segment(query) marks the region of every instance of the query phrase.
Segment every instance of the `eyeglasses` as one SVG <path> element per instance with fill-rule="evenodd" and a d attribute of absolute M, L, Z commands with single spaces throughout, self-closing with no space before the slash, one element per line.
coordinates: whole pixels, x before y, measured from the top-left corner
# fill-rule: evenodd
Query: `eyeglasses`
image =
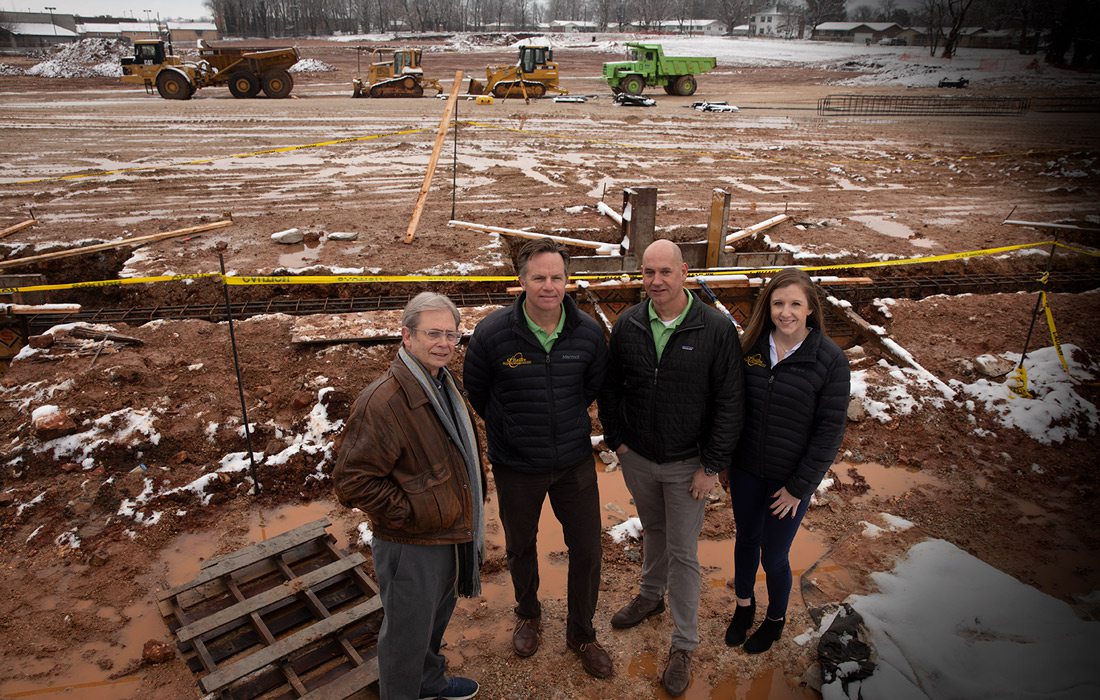
<path fill-rule="evenodd" d="M 461 337 L 460 333 L 453 331 L 445 331 L 437 329 L 421 329 L 413 327 L 408 327 L 409 331 L 423 333 L 430 341 L 437 342 L 444 339 L 449 343 L 456 344 Z"/>

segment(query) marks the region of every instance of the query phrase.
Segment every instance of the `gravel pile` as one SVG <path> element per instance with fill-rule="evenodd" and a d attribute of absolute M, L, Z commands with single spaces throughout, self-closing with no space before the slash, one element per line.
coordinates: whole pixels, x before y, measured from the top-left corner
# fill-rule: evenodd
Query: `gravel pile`
<path fill-rule="evenodd" d="M 60 47 L 48 60 L 37 64 L 26 71 L 27 75 L 57 78 L 116 77 L 122 75 L 120 56 L 124 54 L 129 55 L 130 50 L 117 39 L 89 38 Z"/>
<path fill-rule="evenodd" d="M 337 71 L 336 67 L 323 61 L 316 59 L 309 58 L 300 60 L 288 70 L 292 73 L 316 73 Z"/>

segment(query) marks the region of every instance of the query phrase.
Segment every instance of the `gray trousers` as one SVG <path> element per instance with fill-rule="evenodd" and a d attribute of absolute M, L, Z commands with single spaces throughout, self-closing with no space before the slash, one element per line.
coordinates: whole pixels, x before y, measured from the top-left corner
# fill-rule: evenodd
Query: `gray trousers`
<path fill-rule="evenodd" d="M 671 647 L 693 651 L 699 643 L 698 618 L 701 579 L 697 545 L 704 518 L 705 499 L 697 500 L 691 496 L 692 477 L 701 466 L 698 458 L 658 464 L 630 451 L 620 457 L 625 482 L 634 500 L 644 530 L 643 543 L 643 559 L 640 594 L 649 599 L 659 599 L 668 591 L 670 612 L 675 627 Z"/>
<path fill-rule="evenodd" d="M 415 700 L 422 697 L 436 697 L 446 686 L 445 659 L 440 653 L 444 633 L 455 607 L 456 549 L 454 545 L 427 545 L 399 544 L 375 537 L 371 544 L 384 612 L 384 619 L 378 637 L 379 689 L 381 700 Z"/>

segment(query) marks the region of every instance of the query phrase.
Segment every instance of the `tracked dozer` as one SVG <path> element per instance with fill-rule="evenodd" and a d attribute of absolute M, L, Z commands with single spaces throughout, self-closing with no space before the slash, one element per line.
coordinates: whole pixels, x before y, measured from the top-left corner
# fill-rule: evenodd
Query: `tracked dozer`
<path fill-rule="evenodd" d="M 520 46 L 517 64 L 508 66 L 486 67 L 486 83 L 471 78 L 467 93 L 474 95 L 490 94 L 499 98 L 513 97 L 532 98 L 541 97 L 551 91 L 564 95 L 569 92 L 560 86 L 558 65 L 554 62 L 552 49 L 547 46 L 526 45 Z"/>
<path fill-rule="evenodd" d="M 421 65 L 422 49 L 393 49 L 392 60 L 384 60 L 383 50 L 357 47 L 359 58 L 364 51 L 372 51 L 372 60 L 368 68 L 366 82 L 361 77 L 361 70 L 357 70 L 357 76 L 353 82 L 353 97 L 370 97 L 374 98 L 393 97 L 422 97 L 426 88 L 435 89 L 439 95 L 444 89 L 437 80 L 425 78 Z"/>

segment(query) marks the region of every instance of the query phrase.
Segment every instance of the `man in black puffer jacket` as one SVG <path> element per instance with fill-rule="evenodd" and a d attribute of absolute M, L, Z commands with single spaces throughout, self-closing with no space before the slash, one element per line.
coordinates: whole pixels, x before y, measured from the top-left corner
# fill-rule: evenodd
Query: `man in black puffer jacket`
<path fill-rule="evenodd" d="M 549 496 L 555 514 L 561 524 L 568 549 L 568 605 L 566 643 L 578 656 L 586 672 L 601 679 L 614 673 L 611 658 L 597 641 L 592 619 L 597 605 L 602 554 L 600 504 L 592 451 L 589 406 L 600 392 L 609 356 L 601 327 L 566 295 L 568 254 L 549 238 L 528 242 L 517 255 L 517 272 L 524 292 L 513 305 L 490 314 L 476 327 L 465 356 L 464 381 L 472 407 L 484 419 L 509 564 L 515 594 L 517 622 L 513 634 L 513 651 L 522 658 L 536 653 L 539 643 L 541 608 L 538 596 L 537 528 L 544 500 Z"/>
<path fill-rule="evenodd" d="M 742 354 L 734 324 L 685 290 L 688 269 L 678 245 L 659 239 L 646 248 L 642 262 L 643 284 L 650 300 L 628 309 L 617 321 L 612 333 L 608 379 L 600 398 L 600 415 L 606 443 L 620 455 L 624 479 L 633 496 L 644 531 L 640 594 L 611 618 L 612 627 L 629 628 L 664 610 L 664 594 L 667 589 L 675 628 L 668 662 L 661 681 L 672 696 L 683 694 L 691 680 L 691 656 L 699 642 L 697 617 L 701 578 L 696 545 L 702 526 L 706 496 L 718 483 L 718 476 L 726 472 L 741 429 L 743 412 Z"/>

